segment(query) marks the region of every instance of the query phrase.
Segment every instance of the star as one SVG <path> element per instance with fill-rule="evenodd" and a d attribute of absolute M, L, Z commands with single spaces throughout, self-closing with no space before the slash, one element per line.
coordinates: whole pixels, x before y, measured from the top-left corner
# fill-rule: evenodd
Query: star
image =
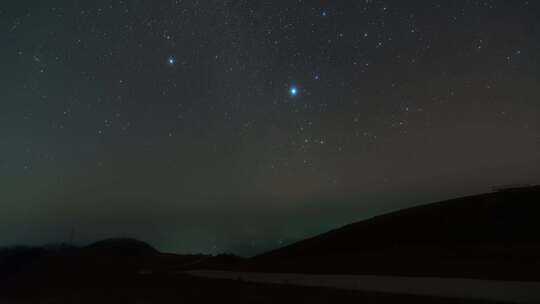
<path fill-rule="evenodd" d="M 292 97 L 296 97 L 299 93 L 299 89 L 295 86 L 291 86 L 289 89 L 289 95 Z"/>
<path fill-rule="evenodd" d="M 172 66 L 176 63 L 176 59 L 175 58 L 171 56 L 171 57 L 168 58 L 167 63 L 171 66 Z"/>

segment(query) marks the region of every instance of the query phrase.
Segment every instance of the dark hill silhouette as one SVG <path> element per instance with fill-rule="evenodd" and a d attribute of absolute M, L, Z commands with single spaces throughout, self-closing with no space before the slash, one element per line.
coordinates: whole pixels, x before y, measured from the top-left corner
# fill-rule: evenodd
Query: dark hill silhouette
<path fill-rule="evenodd" d="M 139 240 L 127 238 L 113 238 L 111 239 L 101 240 L 83 248 L 84 252 L 98 255 L 117 256 L 150 256 L 159 254 L 159 251 L 154 248 L 148 244 Z"/>
<path fill-rule="evenodd" d="M 261 255 L 251 259 L 248 268 L 252 270 L 323 273 L 351 273 L 481 277 L 486 278 L 512 278 L 540 280 L 540 186 L 533 187 L 515 188 L 491 193 L 460 198 L 407 209 L 379 216 L 334 230 Z"/>
<path fill-rule="evenodd" d="M 94 276 L 103 274 L 112 275 L 122 273 L 157 272 L 178 271 L 184 269 L 184 265 L 191 265 L 203 259 L 213 260 L 211 256 L 197 255 L 190 254 L 186 255 L 161 253 L 150 245 L 135 239 L 115 238 L 98 241 L 90 245 L 82 247 L 76 247 L 63 244 L 59 245 L 49 245 L 41 247 L 15 246 L 0 249 L 0 281 L 7 277 L 16 275 L 26 277 L 38 277 L 52 273 L 59 276 Z"/>

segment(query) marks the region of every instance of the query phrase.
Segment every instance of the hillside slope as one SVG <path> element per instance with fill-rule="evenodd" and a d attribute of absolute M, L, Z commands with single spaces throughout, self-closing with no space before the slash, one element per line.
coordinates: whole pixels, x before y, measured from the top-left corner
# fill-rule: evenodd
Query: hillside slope
<path fill-rule="evenodd" d="M 539 280 L 540 274 L 540 187 L 536 186 L 465 197 L 412 208 L 383 215 L 349 225 L 253 258 L 250 264 L 250 269 L 293 272 L 387 274 L 451 276 Z"/>

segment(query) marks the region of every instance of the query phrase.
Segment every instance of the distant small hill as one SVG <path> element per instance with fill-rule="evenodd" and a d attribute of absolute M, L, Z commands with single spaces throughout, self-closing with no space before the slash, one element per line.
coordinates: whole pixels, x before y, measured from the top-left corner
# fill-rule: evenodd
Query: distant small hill
<path fill-rule="evenodd" d="M 258 256 L 250 260 L 252 269 L 293 272 L 346 273 L 356 273 L 484 277 L 540 279 L 540 186 L 532 186 L 454 199 L 407 209 L 379 216 L 334 230 Z"/>
<path fill-rule="evenodd" d="M 139 240 L 128 238 L 110 238 L 112 239 L 101 240 L 83 248 L 82 249 L 84 253 L 89 253 L 101 255 L 112 256 L 122 256 L 126 257 L 133 256 L 150 256 L 159 254 L 159 251 L 154 248 L 148 244 Z"/>
<path fill-rule="evenodd" d="M 58 277 L 98 277 L 104 275 L 110 276 L 131 273 L 147 274 L 152 273 L 168 273 L 203 267 L 214 268 L 222 268 L 240 263 L 244 259 L 231 255 L 220 255 L 216 256 L 197 254 L 179 254 L 161 253 L 150 245 L 142 241 L 128 238 L 113 238 L 98 241 L 83 247 L 75 247 L 63 244 L 57 245 L 49 245 L 41 247 L 15 246 L 0 249 L 0 281 L 15 274 L 28 278 L 50 277 L 53 273 Z"/>

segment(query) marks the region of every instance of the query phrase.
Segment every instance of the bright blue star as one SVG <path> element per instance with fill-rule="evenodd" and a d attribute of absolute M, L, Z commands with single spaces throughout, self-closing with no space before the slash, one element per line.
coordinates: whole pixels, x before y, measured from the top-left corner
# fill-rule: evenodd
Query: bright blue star
<path fill-rule="evenodd" d="M 175 64 L 176 63 L 176 59 L 173 57 L 169 57 L 167 61 L 170 66 L 171 64 L 171 66 Z"/>
<path fill-rule="evenodd" d="M 327 16 L 327 12 L 325 11 L 324 11 L 321 13 L 322 17 L 326 17 Z"/>
<path fill-rule="evenodd" d="M 293 86 L 289 88 L 289 95 L 292 97 L 294 97 L 298 95 L 299 93 L 299 89 L 295 86 Z"/>

